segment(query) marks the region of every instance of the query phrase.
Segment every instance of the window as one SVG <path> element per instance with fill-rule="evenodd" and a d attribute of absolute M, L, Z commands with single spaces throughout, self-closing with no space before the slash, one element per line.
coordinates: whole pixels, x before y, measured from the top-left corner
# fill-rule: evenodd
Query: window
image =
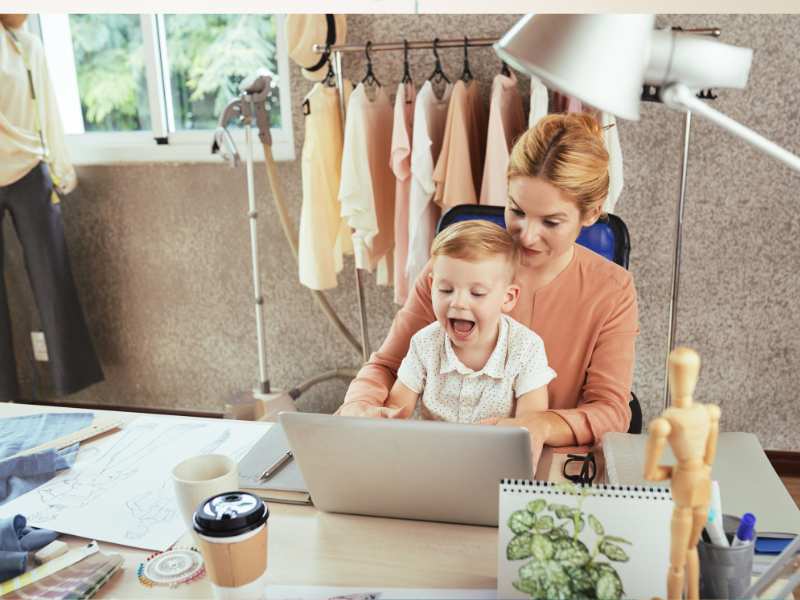
<path fill-rule="evenodd" d="M 68 15 L 39 15 L 38 24 L 72 159 L 75 164 L 166 161 L 221 162 L 220 158 L 210 153 L 213 131 L 226 104 L 237 95 L 240 82 L 264 67 L 274 74 L 270 117 L 275 160 L 294 160 L 294 148 L 288 82 L 288 58 L 284 39 L 282 15 L 200 14 L 133 15 L 127 14 L 72 14 Z M 244 134 L 239 123 L 227 124 L 243 155 Z M 254 144 L 254 155 L 263 160 L 260 144 Z"/>

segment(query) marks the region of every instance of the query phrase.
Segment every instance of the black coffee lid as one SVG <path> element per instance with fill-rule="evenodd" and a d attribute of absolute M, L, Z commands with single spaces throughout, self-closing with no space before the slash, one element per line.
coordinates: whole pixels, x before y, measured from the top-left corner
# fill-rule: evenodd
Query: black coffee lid
<path fill-rule="evenodd" d="M 211 496 L 200 503 L 193 516 L 194 530 L 209 537 L 230 537 L 246 533 L 259 527 L 267 520 L 269 513 L 267 506 L 261 499 L 254 495 L 243 491 L 231 491 Z"/>

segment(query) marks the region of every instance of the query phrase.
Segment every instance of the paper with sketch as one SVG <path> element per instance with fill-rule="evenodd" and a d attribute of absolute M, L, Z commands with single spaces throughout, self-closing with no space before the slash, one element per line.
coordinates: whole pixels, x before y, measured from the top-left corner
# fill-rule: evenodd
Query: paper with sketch
<path fill-rule="evenodd" d="M 500 485 L 498 552 L 498 598 L 605 598 L 609 599 L 665 597 L 670 545 L 670 526 L 673 504 L 669 492 L 663 489 L 597 485 L 584 488 L 540 482 L 503 480 Z"/>
<path fill-rule="evenodd" d="M 0 517 L 23 513 L 31 526 L 47 528 L 63 533 L 151 550 L 165 550 L 185 533 L 185 527 L 176 504 L 170 470 L 179 462 L 191 456 L 210 453 L 224 454 L 238 461 L 265 432 L 265 424 L 223 420 L 206 420 L 166 416 L 150 417 L 143 416 L 132 421 L 119 432 L 81 448 L 75 465 L 38 488 L 11 501 L 0 507 Z"/>
<path fill-rule="evenodd" d="M 493 600 L 498 597 L 495 589 L 412 588 L 385 588 L 378 586 L 372 588 L 358 587 L 299 586 L 281 585 L 267 585 L 263 597 L 267 600 L 415 600 L 422 598 L 433 600 L 439 599 L 446 600 Z"/>

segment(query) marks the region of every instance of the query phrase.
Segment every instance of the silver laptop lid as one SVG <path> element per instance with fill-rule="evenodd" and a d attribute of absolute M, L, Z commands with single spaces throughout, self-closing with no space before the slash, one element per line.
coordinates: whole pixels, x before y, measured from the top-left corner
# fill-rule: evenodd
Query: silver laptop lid
<path fill-rule="evenodd" d="M 529 479 L 533 476 L 529 432 L 521 428 L 457 424 L 429 421 L 358 418 L 305 413 L 281 413 L 279 418 L 315 506 L 324 511 L 480 525 L 498 525 L 498 484 L 502 478 Z"/>

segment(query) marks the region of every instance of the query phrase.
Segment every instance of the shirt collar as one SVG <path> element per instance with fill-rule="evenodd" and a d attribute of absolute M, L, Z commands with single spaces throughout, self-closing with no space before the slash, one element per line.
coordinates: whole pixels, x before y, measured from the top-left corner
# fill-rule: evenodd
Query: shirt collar
<path fill-rule="evenodd" d="M 508 318 L 502 314 L 499 323 L 499 333 L 496 345 L 483 368 L 479 371 L 475 371 L 463 364 L 456 354 L 449 338 L 444 332 L 444 343 L 440 371 L 440 375 L 455 371 L 462 375 L 485 375 L 501 380 L 504 376 L 508 345 L 509 327 Z"/>

